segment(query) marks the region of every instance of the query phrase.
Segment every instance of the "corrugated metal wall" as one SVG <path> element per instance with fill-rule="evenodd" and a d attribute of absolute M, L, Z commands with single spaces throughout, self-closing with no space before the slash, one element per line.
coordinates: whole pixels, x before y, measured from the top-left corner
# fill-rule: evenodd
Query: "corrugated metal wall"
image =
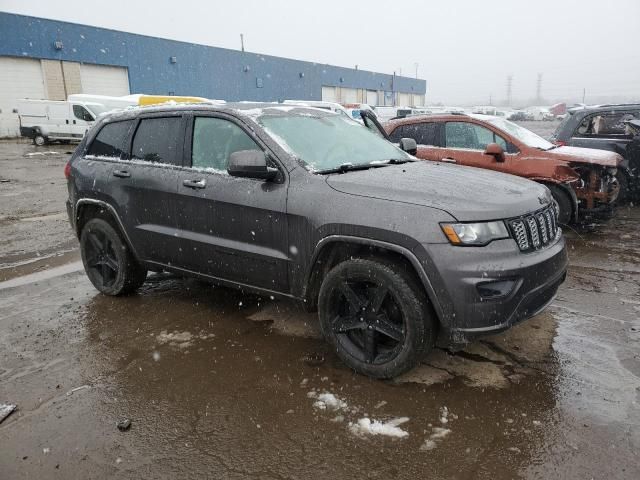
<path fill-rule="evenodd" d="M 0 56 L 21 57 L 127 67 L 131 93 L 194 95 L 227 100 L 249 100 L 272 101 L 288 98 L 318 100 L 322 99 L 322 85 L 345 88 L 425 94 L 427 83 L 423 80 L 320 64 L 144 36 L 94 27 L 0 12 L 0 30 L 3 34 L 3 40 L 0 44 Z M 48 66 L 53 71 L 62 66 Z M 59 87 L 47 84 L 47 89 Z"/>

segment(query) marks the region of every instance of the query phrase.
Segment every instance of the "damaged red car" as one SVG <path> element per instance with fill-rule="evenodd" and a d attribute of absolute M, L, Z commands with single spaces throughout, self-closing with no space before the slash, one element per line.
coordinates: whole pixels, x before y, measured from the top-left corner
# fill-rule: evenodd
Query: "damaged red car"
<path fill-rule="evenodd" d="M 499 171 L 527 178 L 546 185 L 550 190 L 560 209 L 559 221 L 565 224 L 611 213 L 619 192 L 619 187 L 616 177 L 617 170 L 623 159 L 616 153 L 600 150 L 555 145 L 526 129 L 502 118 L 483 115 L 446 114 L 408 117 L 389 121 L 384 127 L 391 141 L 397 143 L 403 138 L 413 138 L 417 144 L 416 156 L 421 159 L 444 162 Z"/>

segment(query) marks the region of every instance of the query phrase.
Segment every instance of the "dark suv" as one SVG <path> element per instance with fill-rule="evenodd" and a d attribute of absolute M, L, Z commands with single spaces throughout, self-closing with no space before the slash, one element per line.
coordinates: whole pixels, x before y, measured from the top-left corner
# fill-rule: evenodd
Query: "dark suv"
<path fill-rule="evenodd" d="M 164 106 L 129 110 L 102 116 L 77 149 L 67 166 L 69 218 L 80 240 L 82 257 L 87 275 L 98 290 L 111 296 L 133 291 L 145 281 L 147 271 L 171 271 L 252 292 L 301 300 L 311 309 L 318 309 L 322 332 L 348 366 L 369 376 L 392 377 L 410 369 L 437 341 L 444 346 L 459 346 L 479 335 L 497 332 L 536 314 L 552 300 L 565 276 L 567 260 L 564 238 L 557 224 L 557 209 L 547 188 L 518 177 L 451 165 L 421 162 L 362 125 L 334 112 L 306 107 L 245 104 Z M 402 139 L 406 150 L 415 150 L 415 141 Z"/>
<path fill-rule="evenodd" d="M 640 119 L 640 104 L 617 104 L 615 105 L 602 105 L 568 109 L 568 114 L 558 126 L 550 140 L 557 145 L 583 147 L 612 151 L 621 155 L 626 159 L 617 175 L 620 187 L 619 201 L 640 197 L 640 164 L 631 160 L 626 148 L 633 138 L 633 134 L 625 124 L 629 120 Z"/>

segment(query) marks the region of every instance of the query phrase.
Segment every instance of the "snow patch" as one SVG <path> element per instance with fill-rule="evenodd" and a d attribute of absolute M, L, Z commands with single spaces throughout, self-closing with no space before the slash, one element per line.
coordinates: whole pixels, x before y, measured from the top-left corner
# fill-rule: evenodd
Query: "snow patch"
<path fill-rule="evenodd" d="M 409 433 L 398 426 L 405 423 L 410 419 L 407 417 L 400 417 L 386 421 L 374 420 L 365 417 L 349 423 L 349 429 L 353 434 L 358 436 L 373 435 L 375 436 L 380 435 L 401 438 L 407 437 Z"/>
<path fill-rule="evenodd" d="M 421 451 L 429 451 L 435 449 L 440 441 L 450 434 L 452 430 L 445 428 L 437 427 L 433 427 L 431 435 L 424 441 L 420 448 Z"/>

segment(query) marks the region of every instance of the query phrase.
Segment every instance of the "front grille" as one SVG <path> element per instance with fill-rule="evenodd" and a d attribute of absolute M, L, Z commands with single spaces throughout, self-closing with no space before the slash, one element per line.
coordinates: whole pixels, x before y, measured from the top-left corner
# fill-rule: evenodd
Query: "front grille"
<path fill-rule="evenodd" d="M 520 250 L 524 252 L 541 249 L 555 240 L 560 231 L 557 222 L 557 212 L 553 205 L 551 205 L 543 209 L 528 215 L 513 219 L 507 221 L 513 236 Z"/>

